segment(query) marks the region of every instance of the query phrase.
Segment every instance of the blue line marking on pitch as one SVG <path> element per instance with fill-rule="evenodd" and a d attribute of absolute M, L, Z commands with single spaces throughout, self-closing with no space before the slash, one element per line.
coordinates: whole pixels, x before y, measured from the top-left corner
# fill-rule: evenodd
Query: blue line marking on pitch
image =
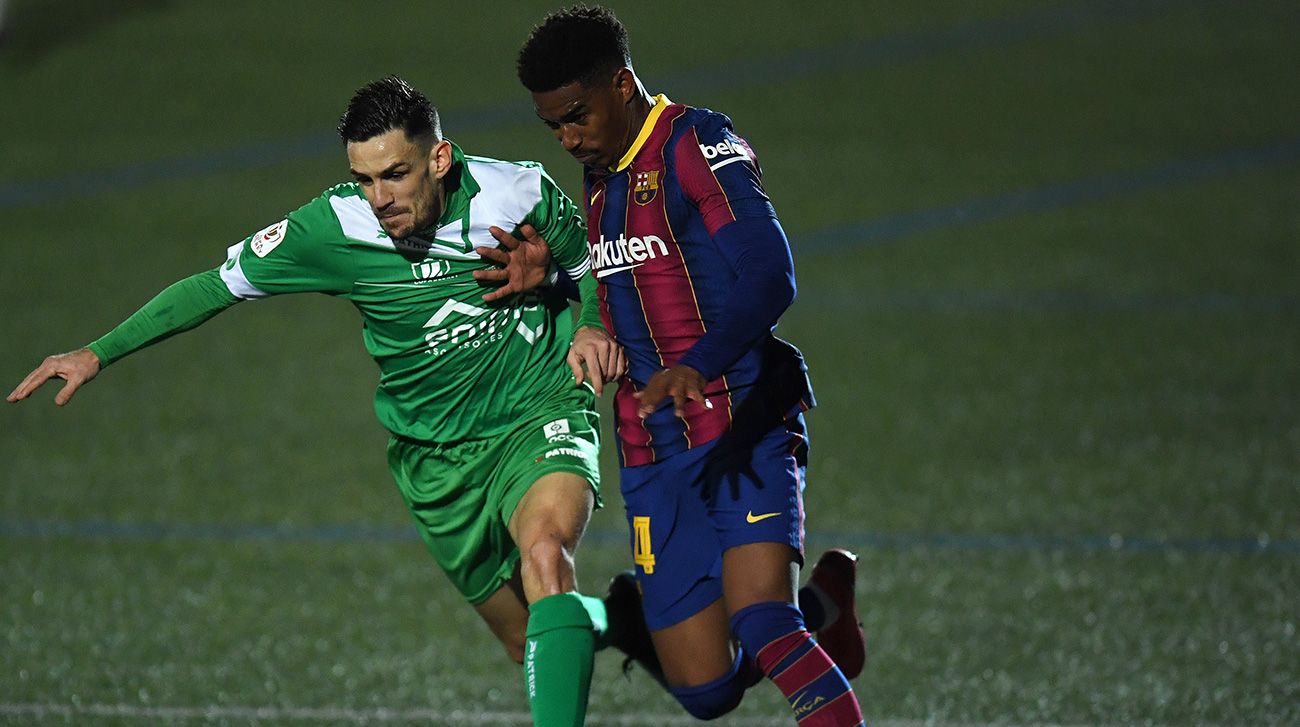
<path fill-rule="evenodd" d="M 1176 186 L 1269 166 L 1294 164 L 1300 160 L 1300 137 L 1267 146 L 1232 150 L 1209 156 L 971 200 L 953 205 L 929 208 L 868 221 L 789 235 L 796 257 L 883 246 L 919 234 L 1053 210 Z M 798 308 L 833 308 L 843 310 L 901 310 L 923 312 L 1161 312 L 1203 314 L 1300 314 L 1300 295 L 1228 295 L 1220 294 L 1120 296 L 1056 291 L 890 291 L 879 295 L 870 291 L 807 288 L 799 293 Z"/>
<path fill-rule="evenodd" d="M 1177 294 L 1111 294 L 1057 291 L 931 290 L 860 291 L 853 289 L 806 286 L 800 289 L 794 311 L 817 310 L 954 314 L 1003 314 L 1007 313 L 1060 314 L 1091 314 L 1102 313 L 1133 314 L 1158 313 L 1200 315 L 1279 315 L 1292 316 L 1300 314 L 1300 295 L 1235 295 L 1200 293 Z"/>
<path fill-rule="evenodd" d="M 327 149 L 340 150 L 341 143 L 336 135 L 322 133 L 304 137 L 286 138 L 213 152 L 206 152 L 137 163 L 107 170 L 88 171 L 53 179 L 24 183 L 11 183 L 0 186 L 0 210 L 38 203 L 42 204 L 129 190 L 163 182 L 171 182 L 213 174 L 266 167 L 285 162 L 318 156 Z"/>
<path fill-rule="evenodd" d="M 944 53 L 999 46 L 1054 34 L 1086 31 L 1110 23 L 1138 19 L 1161 12 L 1183 10 L 1200 3 L 1155 0 L 1124 2 L 1110 0 L 1066 6 L 1041 7 L 951 27 L 896 33 L 829 48 L 823 47 L 791 52 L 767 58 L 746 59 L 695 69 L 661 74 L 662 87 L 676 93 L 691 94 L 726 89 L 731 90 L 792 80 L 807 75 L 905 62 Z M 47 203 L 128 190 L 162 182 L 266 167 L 294 160 L 312 158 L 340 147 L 336 134 L 321 132 L 210 152 L 191 154 L 33 182 L 0 184 L 0 210 L 40 203 Z M 444 127 L 485 132 L 534 122 L 533 112 L 521 93 L 520 100 L 477 107 L 443 110 Z"/>
<path fill-rule="evenodd" d="M 1300 137 L 1268 146 L 1233 150 L 1210 156 L 1173 162 L 1144 169 L 1133 170 L 976 199 L 949 206 L 935 207 L 797 235 L 794 242 L 799 253 L 812 253 L 851 246 L 858 247 L 883 244 L 916 234 L 964 225 L 981 223 L 1033 212 L 1043 212 L 1211 178 L 1262 167 L 1300 161 Z"/>
<path fill-rule="evenodd" d="M 811 541 L 886 549 L 929 549 L 960 551 L 1053 551 L 1154 553 L 1171 551 L 1214 554 L 1300 554 L 1300 540 L 1273 540 L 1263 536 L 1255 538 L 1160 538 L 1114 535 L 1094 536 L 963 534 L 926 534 L 822 531 L 808 534 Z M 330 526 L 304 526 L 180 523 L 147 523 L 92 521 L 0 521 L 0 537 L 19 538 L 81 538 L 115 540 L 169 541 L 184 540 L 363 543 L 419 542 L 415 529 L 403 527 L 334 525 Z M 594 530 L 585 535 L 585 540 L 605 545 L 627 543 L 627 534 L 610 530 Z"/>

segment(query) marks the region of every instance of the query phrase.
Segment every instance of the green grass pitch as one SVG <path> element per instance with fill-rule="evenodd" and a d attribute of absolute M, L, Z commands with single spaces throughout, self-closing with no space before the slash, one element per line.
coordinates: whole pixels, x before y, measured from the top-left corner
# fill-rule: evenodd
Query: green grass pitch
<path fill-rule="evenodd" d="M 630 28 L 637 70 L 652 92 L 727 112 L 756 149 L 795 252 L 801 295 L 779 330 L 807 354 L 821 406 L 809 416 L 813 442 L 807 503 L 811 550 L 845 544 L 863 554 L 858 594 L 874 656 L 855 686 L 871 724 L 1297 724 L 1300 716 L 1300 252 L 1300 10 L 1288 1 L 1030 0 L 707 4 L 673 1 L 614 4 Z M 526 724 L 522 677 L 416 541 L 383 460 L 384 435 L 370 412 L 375 369 L 362 351 L 356 314 L 341 302 L 306 295 L 238 306 L 200 328 L 113 365 L 65 410 L 52 406 L 52 386 L 0 415 L 0 724 Z M 472 153 L 539 161 L 573 194 L 578 171 L 532 113 L 512 74 L 515 50 L 546 4 L 411 4 L 9 0 L 0 32 L 0 378 L 13 387 L 44 355 L 84 345 L 175 279 L 218 264 L 227 246 L 346 177 L 332 126 L 353 88 L 389 72 L 409 77 L 442 107 L 446 133 Z M 679 707 L 639 672 L 623 680 L 613 654 L 600 654 L 592 692 L 591 724 L 691 724 Z M 612 458 L 606 468 L 607 508 L 596 514 L 578 564 L 587 591 L 630 563 Z M 761 685 L 723 725 L 789 724 L 776 689 Z"/>

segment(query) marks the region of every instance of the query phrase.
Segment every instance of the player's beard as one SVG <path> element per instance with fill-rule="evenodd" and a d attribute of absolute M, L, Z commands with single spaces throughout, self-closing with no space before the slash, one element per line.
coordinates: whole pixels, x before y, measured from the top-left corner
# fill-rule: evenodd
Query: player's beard
<path fill-rule="evenodd" d="M 408 214 L 404 212 L 398 214 L 380 218 L 380 224 L 384 231 L 389 237 L 399 239 L 407 235 L 397 233 L 401 232 L 410 232 L 394 225 Z"/>
<path fill-rule="evenodd" d="M 410 216 L 410 227 L 401 237 L 408 237 L 422 231 L 428 230 L 436 225 L 442 214 L 445 205 L 444 198 L 444 190 L 441 184 L 436 183 L 427 203 L 423 206 L 423 214 L 417 215 L 419 206 L 413 205 L 405 210 L 405 214 Z M 399 238 L 390 231 L 390 236 Z"/>
<path fill-rule="evenodd" d="M 387 218 L 380 218 L 379 222 L 391 239 L 404 239 L 434 226 L 441 215 L 443 205 L 440 196 L 442 191 L 440 186 L 435 188 L 428 201 L 425 205 L 411 204 L 400 212 Z"/>

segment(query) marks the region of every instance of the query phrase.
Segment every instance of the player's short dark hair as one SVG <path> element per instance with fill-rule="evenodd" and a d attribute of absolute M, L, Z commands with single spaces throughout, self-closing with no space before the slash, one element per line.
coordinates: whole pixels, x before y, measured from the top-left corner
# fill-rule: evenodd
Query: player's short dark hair
<path fill-rule="evenodd" d="M 370 83 L 356 91 L 339 121 L 337 130 L 344 143 L 364 141 L 392 130 L 402 129 L 410 140 L 431 134 L 435 142 L 442 140 L 438 111 L 425 95 L 397 76 L 390 76 Z"/>
<path fill-rule="evenodd" d="M 549 14 L 533 29 L 520 50 L 517 61 L 518 76 L 522 84 L 532 92 L 548 91 L 576 82 L 592 87 L 603 75 L 612 75 L 618 68 L 631 66 L 627 30 L 610 9 L 599 6 L 576 5 Z"/>

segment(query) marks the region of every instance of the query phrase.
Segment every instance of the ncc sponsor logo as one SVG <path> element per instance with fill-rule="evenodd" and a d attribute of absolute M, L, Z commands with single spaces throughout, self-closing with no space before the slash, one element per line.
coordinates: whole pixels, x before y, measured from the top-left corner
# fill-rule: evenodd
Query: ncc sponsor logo
<path fill-rule="evenodd" d="M 714 170 L 731 163 L 738 161 L 748 161 L 752 163 L 752 158 L 748 149 L 743 145 L 729 139 L 725 139 L 713 145 L 700 144 L 699 147 L 705 159 L 710 162 L 710 169 Z M 718 162 L 713 162 L 716 158 Z"/>
<path fill-rule="evenodd" d="M 545 424 L 542 428 L 544 434 L 552 445 L 559 444 L 561 445 L 550 449 L 533 461 L 538 462 L 557 456 L 568 456 L 578 458 L 582 458 L 582 453 L 575 448 L 560 444 L 564 442 L 573 442 L 577 439 L 571 432 L 569 422 L 565 419 L 558 419 Z"/>
<path fill-rule="evenodd" d="M 557 419 L 543 426 L 543 431 L 549 442 L 563 438 L 563 435 L 568 435 L 570 432 L 569 422 L 565 419 Z"/>
<path fill-rule="evenodd" d="M 250 242 L 250 248 L 258 258 L 264 258 L 280 244 L 284 239 L 287 228 L 287 218 L 259 231 L 253 236 Z"/>
<path fill-rule="evenodd" d="M 589 250 L 592 261 L 592 268 L 597 279 L 637 267 L 659 257 L 669 255 L 665 241 L 656 235 L 629 238 L 621 233 L 618 238 L 608 239 L 602 234 L 598 243 L 589 243 Z"/>

